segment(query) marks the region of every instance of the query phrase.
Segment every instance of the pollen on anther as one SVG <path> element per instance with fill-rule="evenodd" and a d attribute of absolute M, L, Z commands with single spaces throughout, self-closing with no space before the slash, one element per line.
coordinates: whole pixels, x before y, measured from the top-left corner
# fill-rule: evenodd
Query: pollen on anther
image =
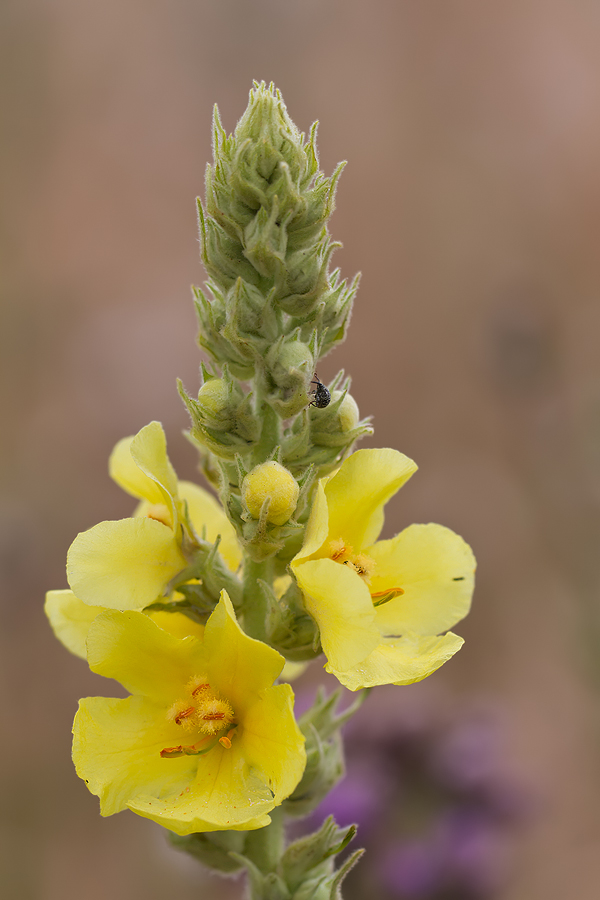
<path fill-rule="evenodd" d="M 206 734 L 216 734 L 230 725 L 234 720 L 234 715 L 233 710 L 228 702 L 213 695 L 214 696 L 201 699 L 198 708 L 198 720 L 201 730 Z"/>
<path fill-rule="evenodd" d="M 192 727 L 195 720 L 196 706 L 190 706 L 189 701 L 179 699 L 172 705 L 167 714 L 167 718 L 176 724 L 188 729 Z"/>
<path fill-rule="evenodd" d="M 352 548 L 346 545 L 342 539 L 335 539 L 330 541 L 329 545 L 330 557 L 333 561 L 339 561 L 348 556 L 352 553 Z"/>
<path fill-rule="evenodd" d="M 207 677 L 203 675 L 201 676 L 193 676 L 189 681 L 186 688 L 189 690 L 193 697 L 197 698 L 200 694 L 211 690 Z"/>
<path fill-rule="evenodd" d="M 351 559 L 352 563 L 355 569 L 364 580 L 368 581 L 372 575 L 375 568 L 375 563 L 373 559 L 365 554 L 360 553 Z"/>

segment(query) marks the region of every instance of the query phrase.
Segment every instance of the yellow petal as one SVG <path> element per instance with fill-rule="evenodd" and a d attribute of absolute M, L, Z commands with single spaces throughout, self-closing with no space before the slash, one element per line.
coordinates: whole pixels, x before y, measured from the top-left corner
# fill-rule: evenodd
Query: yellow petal
<path fill-rule="evenodd" d="M 306 756 L 304 746 L 304 738 L 296 722 L 293 710 L 294 696 L 291 686 L 284 684 L 266 689 L 260 698 L 245 712 L 240 739 L 245 759 L 260 774 L 273 792 L 275 804 L 279 804 L 292 793 L 303 775 L 306 763 Z"/>
<path fill-rule="evenodd" d="M 160 752 L 164 747 L 177 744 L 176 726 L 168 722 L 163 708 L 142 697 L 135 696 L 124 699 L 94 697 L 81 700 L 73 727 L 73 759 L 78 774 L 86 783 L 90 791 L 100 798 L 101 814 L 107 816 L 123 810 L 141 790 L 159 796 L 177 797 L 192 782 L 197 764 L 197 757 L 161 758 Z"/>
<path fill-rule="evenodd" d="M 193 637 L 177 638 L 163 630 L 145 614 L 134 611 L 121 612 L 108 610 L 99 615 L 90 626 L 87 642 L 89 666 L 95 673 L 118 680 L 130 693 L 139 694 L 170 706 L 193 676 L 197 676 L 206 672 L 206 658 L 202 642 Z M 174 745 L 181 741 L 173 740 Z"/>
<path fill-rule="evenodd" d="M 181 835 L 201 831 L 226 830 L 251 830 L 268 824 L 270 820 L 267 814 L 275 805 L 272 794 L 262 779 L 253 771 L 244 758 L 239 741 L 234 738 L 231 749 L 226 750 L 218 745 L 204 756 L 196 757 L 197 772 L 195 777 L 179 795 L 159 793 L 141 792 L 128 803 L 130 809 L 143 816 L 151 819 Z M 177 760 L 163 760 L 168 763 Z"/>
<path fill-rule="evenodd" d="M 114 448 L 109 459 L 109 473 L 111 477 L 121 488 L 134 497 L 147 500 L 151 504 L 159 504 L 164 502 L 162 492 L 156 482 L 150 478 L 138 467 L 131 454 L 131 445 L 135 436 L 130 436 L 119 441 Z"/>
<path fill-rule="evenodd" d="M 329 537 L 333 539 L 340 538 L 356 552 L 373 543 L 379 535 L 383 526 L 384 517 L 383 508 L 385 504 L 414 473 L 418 466 L 406 456 L 392 449 L 365 449 L 353 453 L 342 465 L 338 471 L 328 482 L 325 488 L 329 510 Z"/>
<path fill-rule="evenodd" d="M 400 634 L 411 631 L 424 635 L 440 634 L 452 627 L 469 612 L 474 584 L 475 559 L 470 547 L 462 538 L 446 527 L 435 524 L 410 526 L 392 539 L 379 542 L 365 552 L 377 563 L 369 586 L 372 593 L 395 587 L 401 587 L 405 593 L 377 608 L 377 625 L 384 634 Z"/>
<path fill-rule="evenodd" d="M 168 457 L 164 431 L 160 422 L 153 421 L 139 431 L 132 441 L 131 446 L 131 456 L 141 471 L 158 486 L 163 498 L 163 501 L 171 511 L 174 525 L 176 529 L 177 516 L 176 503 L 178 492 L 178 486 L 177 477 Z"/>
<path fill-rule="evenodd" d="M 318 553 L 327 539 L 329 531 L 329 518 L 328 505 L 325 490 L 326 479 L 321 479 L 317 485 L 312 503 L 311 511 L 305 532 L 303 546 L 292 562 L 294 566 Z"/>
<path fill-rule="evenodd" d="M 88 604 L 118 609 L 142 609 L 161 596 L 168 582 L 180 571 L 186 567 L 186 561 L 179 549 L 172 530 L 160 522 L 146 518 L 132 518 L 113 521 L 102 522 L 77 536 L 69 551 L 67 559 L 67 574 L 69 583 L 76 596 Z"/>
<path fill-rule="evenodd" d="M 410 633 L 399 639 L 385 639 L 369 656 L 356 666 L 343 671 L 334 668 L 329 662 L 326 666 L 326 670 L 335 675 L 344 686 L 353 691 L 384 684 L 404 685 L 420 681 L 433 673 L 459 650 L 463 643 L 463 639 L 451 633 L 441 636 L 424 637 Z"/>
<path fill-rule="evenodd" d="M 86 658 L 86 641 L 89 627 L 98 614 L 103 611 L 103 607 L 90 606 L 78 599 L 71 590 L 56 590 L 47 592 L 45 602 L 45 611 L 55 635 L 58 639 L 71 653 L 84 659 Z"/>
<path fill-rule="evenodd" d="M 181 499 L 187 502 L 190 518 L 197 534 L 201 537 L 204 526 L 206 530 L 206 539 L 212 543 L 221 535 L 221 541 L 219 547 L 219 552 L 230 569 L 235 572 L 240 566 L 242 559 L 242 552 L 233 526 L 227 517 L 221 505 L 213 495 L 194 483 L 183 481 L 179 483 L 179 495 Z"/>
<path fill-rule="evenodd" d="M 146 610 L 144 611 L 159 628 L 178 638 L 182 638 L 192 636 L 202 640 L 204 633 L 204 626 L 183 613 L 158 610 Z"/>
<path fill-rule="evenodd" d="M 207 656 L 207 665 L 206 672 L 211 686 L 229 700 L 237 715 L 241 715 L 255 701 L 258 694 L 266 688 L 272 686 L 282 670 L 285 660 L 279 653 L 260 641 L 248 637 L 238 625 L 232 605 L 226 592 L 222 590 L 220 601 L 208 620 L 205 630 L 204 645 Z"/>
<path fill-rule="evenodd" d="M 375 613 L 368 587 L 356 572 L 345 566 L 329 559 L 317 559 L 294 565 L 294 571 L 305 598 L 305 606 L 319 627 L 322 647 L 331 665 L 338 669 L 347 669 L 363 660 L 380 642 L 380 634 L 375 624 Z"/>

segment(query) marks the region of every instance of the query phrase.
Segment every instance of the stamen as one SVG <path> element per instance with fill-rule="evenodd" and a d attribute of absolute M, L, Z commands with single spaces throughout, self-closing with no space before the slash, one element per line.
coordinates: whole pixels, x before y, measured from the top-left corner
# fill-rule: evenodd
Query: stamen
<path fill-rule="evenodd" d="M 232 708 L 228 702 L 219 698 L 211 691 L 212 696 L 200 699 L 198 710 L 198 719 L 201 731 L 206 734 L 215 735 L 222 731 L 227 726 L 231 725 L 234 720 L 234 713 Z"/>
<path fill-rule="evenodd" d="M 232 745 L 231 738 L 235 731 L 237 726 L 235 726 L 229 730 L 227 734 L 219 738 L 219 743 L 221 743 L 226 749 L 230 749 Z"/>
<path fill-rule="evenodd" d="M 167 719 L 184 728 L 189 731 L 193 726 L 195 721 L 196 707 L 190 705 L 188 700 L 178 699 L 171 707 L 167 713 Z"/>
<path fill-rule="evenodd" d="M 352 553 L 352 548 L 346 545 L 342 539 L 335 539 L 330 542 L 329 546 L 330 552 L 330 558 L 335 561 L 339 561 L 344 557 Z"/>
<path fill-rule="evenodd" d="M 343 565 L 351 567 L 364 581 L 369 582 L 375 568 L 375 561 L 365 554 L 359 554 L 343 561 Z"/>
<path fill-rule="evenodd" d="M 179 745 L 172 747 L 167 747 L 160 751 L 161 758 L 175 758 L 183 756 L 198 755 L 205 754 L 215 746 L 215 742 L 210 740 L 210 738 L 205 738 L 201 741 L 191 745 Z"/>
<path fill-rule="evenodd" d="M 206 676 L 194 676 L 189 680 L 187 687 L 193 697 L 197 698 L 199 694 L 210 690 L 210 685 Z"/>
<path fill-rule="evenodd" d="M 190 707 L 184 710 L 183 710 L 176 715 L 174 720 L 176 724 L 180 724 L 182 720 L 187 718 L 195 713 L 195 707 Z"/>
<path fill-rule="evenodd" d="M 399 587 L 395 587 L 378 592 L 371 593 L 372 602 L 375 607 L 380 606 L 404 594 L 405 590 Z"/>
<path fill-rule="evenodd" d="M 179 745 L 164 748 L 160 755 L 166 758 L 207 752 L 223 737 L 223 746 L 230 747 L 232 734 L 237 726 L 233 709 L 228 701 L 224 700 L 212 689 L 206 675 L 194 675 L 186 685 L 187 698 L 181 698 L 175 701 L 167 713 L 167 719 L 188 732 L 195 732 L 195 738 L 201 738 L 200 743 L 187 745 Z M 190 694 L 193 700 L 190 704 Z"/>
<path fill-rule="evenodd" d="M 375 562 L 371 557 L 361 553 L 352 558 L 352 562 L 357 572 L 364 580 L 368 581 L 373 573 L 375 566 Z"/>

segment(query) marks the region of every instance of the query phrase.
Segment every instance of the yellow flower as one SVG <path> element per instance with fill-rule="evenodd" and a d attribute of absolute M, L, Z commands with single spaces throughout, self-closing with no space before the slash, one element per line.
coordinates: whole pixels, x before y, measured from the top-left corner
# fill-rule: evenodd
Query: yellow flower
<path fill-rule="evenodd" d="M 377 541 L 384 522 L 383 506 L 417 469 L 415 462 L 392 449 L 368 449 L 354 452 L 331 478 L 319 481 L 302 548 L 292 562 L 292 569 L 304 594 L 306 607 L 319 626 L 323 650 L 328 660 L 326 668 L 351 690 L 387 683 L 408 684 L 431 675 L 461 647 L 463 639 L 446 631 L 464 617 L 469 610 L 474 584 L 475 559 L 469 546 L 451 530 L 437 524 L 411 525 L 391 540 Z"/>
<path fill-rule="evenodd" d="M 73 728 L 73 757 L 78 774 L 100 801 L 102 815 L 107 816 L 128 808 L 182 835 L 200 831 L 257 829 L 270 823 L 269 812 L 293 792 L 305 769 L 304 739 L 293 716 L 293 693 L 289 684 L 274 685 L 285 661 L 274 649 L 245 635 L 238 625 L 229 599 L 224 591 L 205 628 L 203 640 L 194 637 L 176 638 L 165 632 L 142 612 L 106 610 L 94 619 L 88 633 L 88 661 L 93 672 L 118 680 L 132 695 L 125 699 L 94 697 L 81 700 Z"/>
<path fill-rule="evenodd" d="M 73 593 L 86 604 L 116 609 L 142 609 L 160 598 L 170 580 L 189 564 L 182 551 L 186 503 L 191 522 L 200 536 L 204 527 L 207 540 L 213 541 L 219 533 L 222 539 L 219 549 L 228 566 L 234 571 L 241 563 L 241 553 L 234 530 L 217 501 L 206 491 L 189 482 L 179 482 L 167 455 L 165 435 L 160 422 L 151 422 L 135 436 L 123 439 L 114 447 L 109 466 L 111 476 L 123 489 L 142 501 L 132 518 L 102 522 L 77 536 L 69 551 L 67 559 L 67 577 Z"/>
<path fill-rule="evenodd" d="M 91 624 L 99 614 L 105 611 L 106 607 L 88 605 L 79 600 L 71 590 L 55 590 L 46 592 L 45 611 L 55 635 L 62 644 L 73 654 L 83 659 L 87 659 L 87 637 Z M 178 637 L 191 635 L 202 637 L 205 628 L 183 613 L 157 610 L 148 610 L 144 613 L 150 616 L 152 620 L 164 630 Z"/>

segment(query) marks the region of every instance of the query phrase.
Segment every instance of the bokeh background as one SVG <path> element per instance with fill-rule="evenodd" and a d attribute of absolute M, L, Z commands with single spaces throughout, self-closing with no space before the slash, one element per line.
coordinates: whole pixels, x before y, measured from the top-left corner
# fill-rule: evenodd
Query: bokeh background
<path fill-rule="evenodd" d="M 239 897 L 239 884 L 204 879 L 197 865 L 167 848 L 161 828 L 127 813 L 104 821 L 70 764 L 70 725 L 80 695 L 112 692 L 54 640 L 41 611 L 44 590 L 66 586 L 63 558 L 74 535 L 101 520 L 130 514 L 130 501 L 108 479 L 105 462 L 115 441 L 156 417 L 165 424 L 172 460 L 182 477 L 194 477 L 195 455 L 181 434 L 187 417 L 175 391 L 175 378 L 197 387 L 199 358 L 189 284 L 201 282 L 194 197 L 202 192 L 214 101 L 229 131 L 243 111 L 252 79 L 275 80 L 296 123 L 305 131 L 318 118 L 321 162 L 326 173 L 347 158 L 331 230 L 344 245 L 334 258 L 346 276 L 362 269 L 363 278 L 347 342 L 318 367 L 324 381 L 344 366 L 363 414 L 374 414 L 374 446 L 395 446 L 419 462 L 420 471 L 388 507 L 387 536 L 414 521 L 440 521 L 470 541 L 480 562 L 473 613 L 457 629 L 467 640 L 461 653 L 423 686 L 395 689 L 374 719 L 395 721 L 416 708 L 487 709 L 498 724 L 498 754 L 533 810 L 514 833 L 497 896 L 503 900 L 597 900 L 600 881 L 600 352 L 600 6 L 588 0 L 108 0 L 4 0 L 0 7 L 2 133 L 0 146 L 2 295 L 1 302 L 1 689 L 0 847 L 2 896 L 19 900 L 142 900 Z"/>

